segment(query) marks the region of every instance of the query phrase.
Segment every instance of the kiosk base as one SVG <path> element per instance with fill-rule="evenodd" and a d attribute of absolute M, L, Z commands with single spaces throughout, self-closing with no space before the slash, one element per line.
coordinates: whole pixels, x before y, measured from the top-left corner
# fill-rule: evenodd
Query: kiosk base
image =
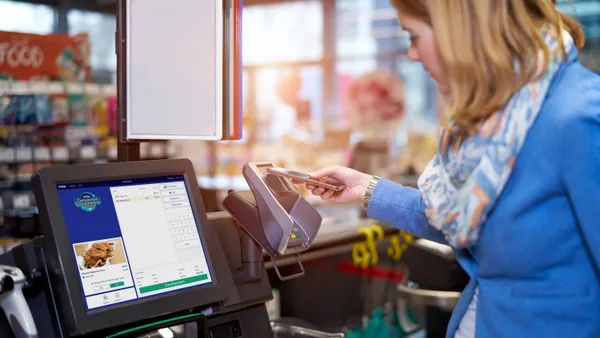
<path fill-rule="evenodd" d="M 135 337 L 160 337 L 152 333 L 162 328 L 183 327 L 185 331 L 175 337 L 197 338 L 224 338 L 273 337 L 265 302 L 273 298 L 267 273 L 263 271 L 250 279 L 237 279 L 225 302 L 221 304 L 215 304 L 206 315 L 202 313 L 179 313 L 122 328 L 115 328 L 109 332 L 102 332 L 80 336 L 85 338 L 98 337 L 114 338 Z M 70 338 L 61 321 L 60 311 L 56 304 L 43 250 L 44 244 L 44 237 L 39 237 L 14 248 L 10 251 L 0 256 L 0 265 L 16 266 L 27 276 L 29 285 L 23 291 L 37 328 L 38 338 Z M 243 237 L 234 220 L 225 213 L 217 213 L 209 216 L 209 221 L 222 243 L 239 243 Z M 238 245 L 222 245 L 226 250 L 227 262 L 233 272 L 241 267 L 245 258 Z M 0 338 L 16 338 L 5 314 L 0 310 Z"/>

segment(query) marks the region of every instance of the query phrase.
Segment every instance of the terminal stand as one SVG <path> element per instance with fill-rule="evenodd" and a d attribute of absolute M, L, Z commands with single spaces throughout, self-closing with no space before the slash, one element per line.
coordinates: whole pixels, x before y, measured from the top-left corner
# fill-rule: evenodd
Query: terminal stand
<path fill-rule="evenodd" d="M 269 162 L 247 163 L 243 169 L 243 174 L 250 187 L 250 191 L 231 191 L 224 200 L 223 205 L 242 227 L 247 235 L 259 244 L 268 254 L 273 262 L 273 266 L 279 278 L 283 281 L 300 277 L 304 275 L 304 269 L 298 257 L 299 254 L 307 250 L 319 231 L 322 221 L 322 217 L 314 207 L 296 190 L 294 186 L 281 177 L 267 173 L 266 168 L 275 166 Z M 286 275 L 282 274 L 276 261 L 293 255 L 296 259 L 296 272 Z"/>
<path fill-rule="evenodd" d="M 238 229 L 240 236 L 240 245 L 242 261 L 242 266 L 235 271 L 234 278 L 237 282 L 244 283 L 260 280 L 263 269 L 263 260 L 262 249 L 255 240 L 251 237 L 238 225 Z"/>

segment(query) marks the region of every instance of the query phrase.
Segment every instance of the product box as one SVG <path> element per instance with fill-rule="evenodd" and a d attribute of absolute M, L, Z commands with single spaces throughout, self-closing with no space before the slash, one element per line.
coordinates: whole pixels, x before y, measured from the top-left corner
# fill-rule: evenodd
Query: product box
<path fill-rule="evenodd" d="M 68 96 L 68 102 L 70 114 L 70 125 L 84 126 L 88 124 L 90 112 L 86 95 L 78 94 L 74 95 L 72 94 Z"/>
<path fill-rule="evenodd" d="M 54 94 L 50 96 L 51 102 L 51 110 L 52 119 L 53 123 L 63 123 L 69 121 L 69 105 L 68 96 L 61 94 Z"/>
<path fill-rule="evenodd" d="M 45 94 L 39 94 L 34 96 L 36 115 L 38 125 L 39 124 L 48 124 L 52 123 L 52 108 L 51 101 L 49 95 Z"/>
<path fill-rule="evenodd" d="M 14 95 L 6 95 L 0 99 L 0 125 L 15 125 L 17 120 L 17 113 L 18 99 L 14 99 L 18 96 Z"/>
<path fill-rule="evenodd" d="M 110 131 L 110 125 L 107 100 L 101 97 L 92 97 L 90 99 L 93 125 L 95 129 L 96 136 L 100 137 L 108 135 Z"/>
<path fill-rule="evenodd" d="M 31 125 L 36 124 L 37 121 L 35 99 L 34 95 L 19 95 L 18 98 L 17 110 L 16 115 L 17 123 L 22 125 L 27 124 Z"/>

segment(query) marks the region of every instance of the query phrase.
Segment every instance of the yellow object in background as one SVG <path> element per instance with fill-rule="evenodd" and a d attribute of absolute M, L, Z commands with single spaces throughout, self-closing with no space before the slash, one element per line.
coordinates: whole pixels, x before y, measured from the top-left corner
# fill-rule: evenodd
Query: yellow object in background
<path fill-rule="evenodd" d="M 378 224 L 374 224 L 369 226 L 359 228 L 358 233 L 365 235 L 365 240 L 354 243 L 352 251 L 352 257 L 354 265 L 363 268 L 373 267 L 379 264 L 379 257 L 377 249 L 377 243 L 383 241 L 385 237 L 383 229 Z M 394 261 L 399 261 L 408 248 L 414 241 L 414 237 L 403 231 L 401 231 L 397 234 L 389 237 L 390 245 L 387 249 L 388 256 Z"/>
<path fill-rule="evenodd" d="M 401 259 L 403 252 L 401 248 L 399 236 L 398 235 L 394 235 L 390 237 L 390 247 L 388 247 L 387 251 L 388 255 L 391 259 L 395 261 L 399 261 Z"/>
<path fill-rule="evenodd" d="M 411 245 L 414 241 L 414 237 L 410 234 L 407 233 L 403 231 L 400 232 L 402 236 L 404 241 L 407 245 Z"/>
<path fill-rule="evenodd" d="M 358 229 L 358 233 L 364 234 L 366 239 L 364 241 L 358 242 L 353 245 L 353 249 L 352 254 L 354 264 L 364 269 L 368 267 L 372 264 L 374 258 L 371 243 L 374 243 L 373 238 L 373 230 L 369 227 L 362 227 Z"/>
<path fill-rule="evenodd" d="M 396 261 L 400 260 L 402 256 L 406 251 L 410 245 L 414 242 L 414 237 L 411 235 L 401 230 L 400 233 L 396 235 L 390 236 L 390 246 L 387 250 L 388 255 L 392 260 Z"/>
<path fill-rule="evenodd" d="M 360 267 L 364 269 L 368 267 L 371 260 L 371 256 L 364 241 L 353 244 L 352 257 L 354 265 Z"/>
<path fill-rule="evenodd" d="M 375 224 L 368 227 L 372 230 L 373 236 L 373 237 L 371 241 L 369 241 L 368 246 L 371 252 L 371 266 L 375 266 L 378 265 L 379 261 L 379 257 L 377 249 L 377 243 L 374 241 L 376 240 L 380 242 L 384 240 L 384 234 L 383 230 L 379 225 Z"/>

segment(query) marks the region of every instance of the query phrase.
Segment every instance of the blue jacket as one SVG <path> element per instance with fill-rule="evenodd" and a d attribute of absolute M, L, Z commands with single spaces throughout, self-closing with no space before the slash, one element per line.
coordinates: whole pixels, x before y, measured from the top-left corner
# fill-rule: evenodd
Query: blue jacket
<path fill-rule="evenodd" d="M 560 68 L 549 90 L 545 103 L 529 133 L 505 188 L 483 227 L 478 244 L 471 249 L 456 250 L 457 259 L 471 278 L 454 310 L 446 336 L 452 338 L 472 297 L 475 286 L 479 286 L 475 329 L 477 338 L 499 337 L 588 338 L 600 338 L 600 77 L 583 67 L 577 60 L 577 52 L 573 51 Z M 444 235 L 429 225 L 419 191 L 382 179 L 374 190 L 368 210 L 369 217 L 389 223 L 417 236 L 445 244 Z"/>

